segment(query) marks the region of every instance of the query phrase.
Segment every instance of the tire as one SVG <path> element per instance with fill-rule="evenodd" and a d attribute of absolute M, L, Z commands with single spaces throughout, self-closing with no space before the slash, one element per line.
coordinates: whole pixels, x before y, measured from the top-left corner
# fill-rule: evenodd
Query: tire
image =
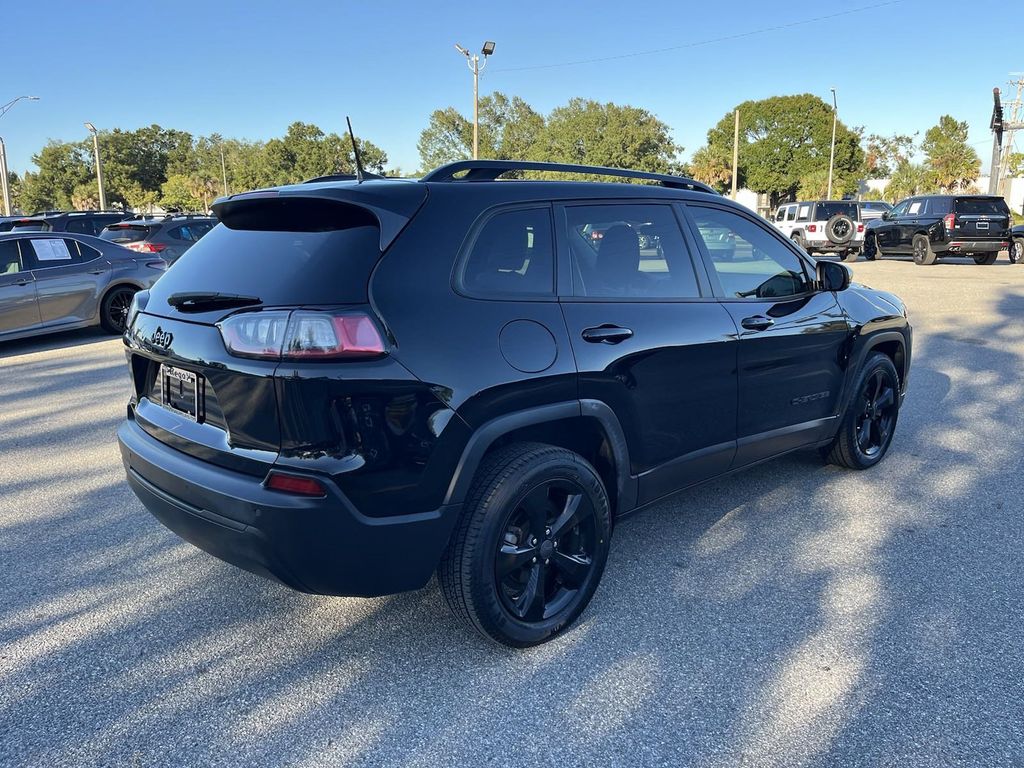
<path fill-rule="evenodd" d="M 913 237 L 912 246 L 913 259 L 915 264 L 920 265 L 933 265 L 936 261 L 938 257 L 932 248 L 929 240 L 926 235 L 918 234 Z"/>
<path fill-rule="evenodd" d="M 797 246 L 805 251 L 807 251 L 804 239 L 802 235 L 798 233 L 794 233 L 791 237 L 792 242 L 794 242 Z"/>
<path fill-rule="evenodd" d="M 130 286 L 118 286 L 108 291 L 101 302 L 100 315 L 100 323 L 102 328 L 109 333 L 122 336 L 126 329 L 127 314 L 133 298 L 138 289 Z"/>
<path fill-rule="evenodd" d="M 852 390 L 853 394 L 845 412 L 837 436 L 825 455 L 827 462 L 852 469 L 862 470 L 872 467 L 883 459 L 891 443 L 898 419 L 899 409 L 899 377 L 891 359 L 884 354 L 876 353 L 868 358 L 858 375 Z"/>
<path fill-rule="evenodd" d="M 1009 258 L 1011 263 L 1024 264 L 1024 238 L 1013 238 L 1009 251 Z"/>
<path fill-rule="evenodd" d="M 842 254 L 842 261 L 846 263 L 854 263 L 858 261 L 860 254 L 860 249 L 849 249 Z"/>
<path fill-rule="evenodd" d="M 873 261 L 884 256 L 884 255 L 878 245 L 877 236 L 871 236 L 865 239 L 865 243 L 863 251 L 866 260 Z"/>
<path fill-rule="evenodd" d="M 479 468 L 459 522 L 438 568 L 438 578 L 448 606 L 461 621 L 497 643 L 522 648 L 545 642 L 571 626 L 591 600 L 603 573 L 610 545 L 611 523 L 610 507 L 604 485 L 594 468 L 575 452 L 540 443 L 519 443 L 502 448 L 486 459 Z M 559 523 L 572 513 L 568 523 Z"/>
<path fill-rule="evenodd" d="M 836 245 L 844 245 L 848 243 L 853 239 L 856 228 L 855 222 L 848 216 L 844 214 L 835 214 L 825 224 L 825 233 L 829 241 Z"/>
<path fill-rule="evenodd" d="M 992 252 L 982 253 L 976 253 L 971 255 L 975 263 L 979 265 L 991 265 L 996 262 L 998 255 L 997 250 Z"/>

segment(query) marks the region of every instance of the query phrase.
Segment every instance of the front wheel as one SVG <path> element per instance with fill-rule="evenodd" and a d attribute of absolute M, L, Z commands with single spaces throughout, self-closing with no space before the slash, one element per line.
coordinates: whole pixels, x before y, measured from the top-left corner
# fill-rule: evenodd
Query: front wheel
<path fill-rule="evenodd" d="M 852 263 L 857 262 L 860 255 L 860 250 L 856 249 L 851 249 L 846 251 L 842 255 L 842 261 L 848 263 Z"/>
<path fill-rule="evenodd" d="M 935 263 L 937 259 L 937 255 L 931 246 L 930 241 L 926 235 L 919 234 L 914 236 L 912 243 L 912 251 L 914 263 L 918 265 L 931 265 Z"/>
<path fill-rule="evenodd" d="M 102 301 L 100 311 L 100 323 L 103 329 L 109 333 L 120 335 L 125 332 L 127 324 L 127 317 L 136 289 L 128 286 L 120 286 L 109 291 Z"/>
<path fill-rule="evenodd" d="M 994 251 L 992 252 L 971 254 L 975 263 L 979 265 L 990 265 L 994 264 L 998 256 L 998 252 Z"/>
<path fill-rule="evenodd" d="M 437 571 L 446 603 L 461 620 L 485 636 L 507 646 L 526 647 L 542 643 L 569 627 L 590 602 L 604 569 L 610 545 L 611 524 L 610 507 L 602 481 L 592 466 L 576 453 L 557 447 L 534 443 L 520 443 L 498 450 L 481 465 L 461 518 Z"/>
<path fill-rule="evenodd" d="M 894 434 L 899 412 L 899 378 L 892 360 L 884 354 L 876 353 L 868 359 L 857 378 L 853 391 L 853 396 L 846 410 L 838 433 L 827 454 L 827 462 L 853 469 L 866 469 L 880 462 L 887 452 Z"/>
<path fill-rule="evenodd" d="M 1011 263 L 1024 264 L 1024 238 L 1014 238 L 1009 249 L 1009 258 Z"/>

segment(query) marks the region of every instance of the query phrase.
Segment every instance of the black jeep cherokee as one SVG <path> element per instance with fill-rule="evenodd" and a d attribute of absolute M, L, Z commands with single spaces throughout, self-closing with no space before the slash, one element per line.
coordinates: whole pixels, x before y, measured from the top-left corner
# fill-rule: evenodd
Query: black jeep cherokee
<path fill-rule="evenodd" d="M 423 587 L 436 571 L 448 604 L 466 623 L 499 642 L 521 647 L 543 642 L 571 624 L 591 600 L 605 565 L 614 519 L 696 483 L 801 448 L 819 448 L 834 463 L 862 470 L 882 460 L 893 437 L 911 360 L 911 330 L 899 298 L 850 283 L 849 268 L 834 262 L 815 263 L 760 217 L 689 179 L 610 169 L 494 161 L 467 161 L 446 166 L 419 180 L 322 181 L 230 196 L 213 206 L 220 223 L 177 261 L 150 291 L 137 294 L 125 340 L 134 394 L 118 436 L 129 483 L 146 507 L 172 531 L 217 557 L 309 593 L 370 596 Z M 533 170 L 612 175 L 650 183 L 499 180 L 506 173 Z"/>

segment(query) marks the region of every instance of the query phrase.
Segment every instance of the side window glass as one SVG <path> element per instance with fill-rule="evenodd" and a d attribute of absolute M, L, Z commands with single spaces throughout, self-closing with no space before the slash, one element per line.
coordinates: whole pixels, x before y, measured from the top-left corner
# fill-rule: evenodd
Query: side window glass
<path fill-rule="evenodd" d="M 567 206 L 568 240 L 573 272 L 574 295 L 587 297 L 646 298 L 695 298 L 700 296 L 692 259 L 672 208 L 668 205 L 650 204 L 626 204 L 618 205 Z"/>
<path fill-rule="evenodd" d="M 554 259 L 550 208 L 514 210 L 496 214 L 488 220 L 478 235 L 464 264 L 461 280 L 464 289 L 476 296 L 514 297 L 547 296 L 554 294 Z"/>
<path fill-rule="evenodd" d="M 41 237 L 23 241 L 23 247 L 28 246 L 32 251 L 32 255 L 38 269 L 65 266 L 81 263 L 82 259 L 75 240 L 50 237 L 45 239 Z"/>
<path fill-rule="evenodd" d="M 81 257 L 80 261 L 83 263 L 89 262 L 100 257 L 102 254 L 96 249 L 77 241 L 65 241 L 69 244 L 69 248 L 73 244 L 78 250 Z"/>
<path fill-rule="evenodd" d="M 797 207 L 795 206 L 790 206 L 787 210 L 787 221 L 793 221 L 796 219 L 796 215 Z"/>
<path fill-rule="evenodd" d="M 776 213 L 774 220 L 777 221 L 783 221 L 785 216 L 785 208 L 779 208 Z"/>
<path fill-rule="evenodd" d="M 894 207 L 890 212 L 890 217 L 898 217 L 904 215 L 912 201 L 908 201 L 904 201 Z"/>
<path fill-rule="evenodd" d="M 77 217 L 69 219 L 64 230 L 71 233 L 94 235 L 94 229 L 92 220 L 82 217 Z"/>
<path fill-rule="evenodd" d="M 723 209 L 687 206 L 696 228 L 705 245 L 726 297 L 733 298 L 778 298 L 806 293 L 812 286 L 801 259 L 767 230 L 743 216 Z"/>
<path fill-rule="evenodd" d="M 797 220 L 802 221 L 807 221 L 810 219 L 811 205 L 809 204 L 805 204 L 798 207 L 798 211 Z"/>
<path fill-rule="evenodd" d="M 0 276 L 7 274 L 13 274 L 23 271 L 17 240 L 0 241 Z"/>

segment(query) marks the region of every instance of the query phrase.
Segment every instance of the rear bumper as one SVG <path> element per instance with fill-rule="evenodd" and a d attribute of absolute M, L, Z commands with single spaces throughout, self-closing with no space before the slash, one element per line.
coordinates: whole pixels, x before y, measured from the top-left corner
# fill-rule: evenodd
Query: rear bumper
<path fill-rule="evenodd" d="M 836 244 L 827 240 L 817 241 L 805 241 L 806 249 L 818 252 L 827 252 L 831 253 L 862 249 L 864 245 L 863 239 L 856 239 L 844 244 Z"/>
<path fill-rule="evenodd" d="M 428 582 L 439 561 L 457 519 L 461 506 L 451 505 L 433 511 L 374 519 L 360 514 L 328 478 L 317 476 L 329 488 L 327 498 L 307 498 L 267 490 L 258 478 L 212 465 L 168 447 L 148 434 L 130 418 L 118 429 L 118 440 L 129 485 L 150 513 L 178 536 L 218 558 L 249 571 L 276 580 L 299 591 L 329 595 L 374 596 L 421 588 Z"/>
<path fill-rule="evenodd" d="M 967 240 L 955 239 L 937 246 L 933 246 L 933 250 L 938 252 L 955 253 L 975 253 L 980 252 L 987 253 L 1000 251 L 1009 247 L 1010 237 L 990 240 Z"/>

